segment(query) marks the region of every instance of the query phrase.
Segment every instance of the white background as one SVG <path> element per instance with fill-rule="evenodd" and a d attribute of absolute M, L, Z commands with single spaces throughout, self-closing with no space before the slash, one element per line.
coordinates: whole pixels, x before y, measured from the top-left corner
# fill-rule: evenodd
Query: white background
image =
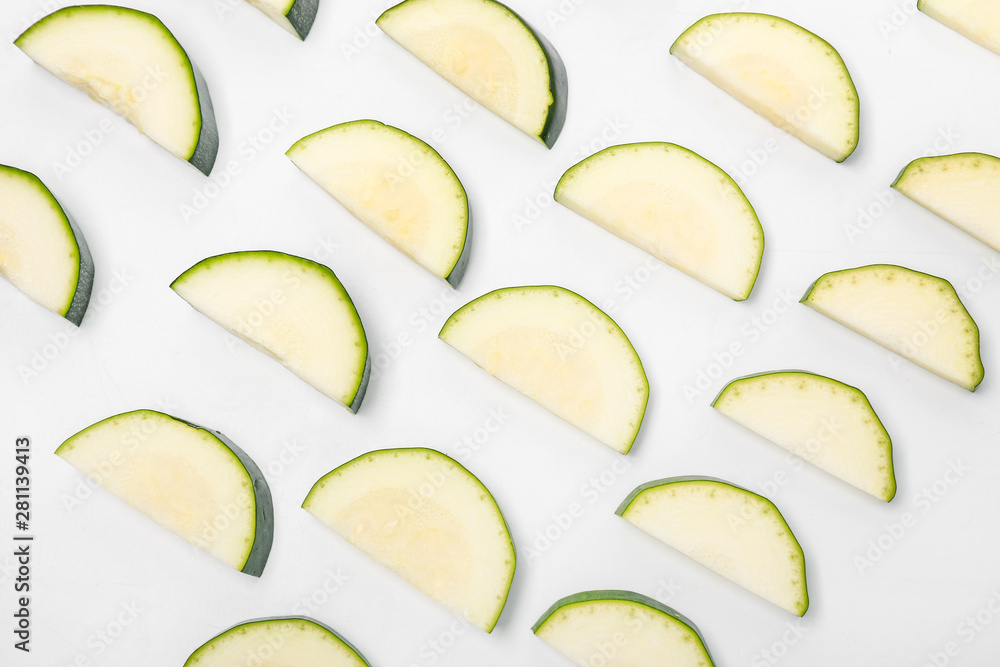
<path fill-rule="evenodd" d="M 156 13 L 171 29 L 208 80 L 222 137 L 215 178 L 234 160 L 240 172 L 188 221 L 180 214 L 211 181 L 36 65 L 9 42 L 50 8 L 36 0 L 5 0 L 0 6 L 0 161 L 35 172 L 79 221 L 97 263 L 94 299 L 79 331 L 0 283 L 0 473 L 4 542 L 12 531 L 13 442 L 21 434 L 33 440 L 33 653 L 27 657 L 12 650 L 12 559 L 0 555 L 0 664 L 175 667 L 215 633 L 249 618 L 307 612 L 352 640 L 376 667 L 569 664 L 530 633 L 531 624 L 558 597 L 588 589 L 623 588 L 661 598 L 698 623 L 719 666 L 776 664 L 761 652 L 774 650 L 785 665 L 923 665 L 954 641 L 952 665 L 994 665 L 1000 652 L 1000 618 L 973 632 L 963 620 L 986 606 L 999 582 L 997 387 L 1000 281 L 984 261 L 996 259 L 990 249 L 887 189 L 903 165 L 922 154 L 970 150 L 999 154 L 1000 58 L 900 2 L 610 0 L 511 2 L 558 48 L 567 66 L 571 90 L 566 128 L 550 152 L 483 109 L 457 115 L 466 98 L 377 30 L 371 22 L 389 3 L 324 1 L 310 37 L 301 44 L 247 4 L 209 1 L 131 0 L 130 6 Z M 520 558 L 507 606 L 492 636 L 460 626 L 453 616 L 327 530 L 298 506 L 318 477 L 368 449 L 425 444 L 456 456 L 492 490 L 511 527 Z M 638 442 L 625 460 L 490 377 L 435 337 L 448 313 L 497 286 L 561 284 L 604 306 L 628 334 L 645 364 L 652 395 Z M 103 417 L 137 408 L 160 409 L 224 432 L 255 458 L 271 483 L 276 515 L 274 548 L 260 580 L 233 571 L 153 524 L 102 490 L 88 494 L 81 475 L 51 453 L 65 438 Z M 667 140 L 688 146 L 736 176 L 761 218 L 767 242 L 762 272 L 750 300 L 737 304 L 667 266 L 649 273 L 646 255 L 550 201 L 553 183 L 565 169 L 608 142 Z M 265 356 L 230 337 L 167 289 L 173 278 L 206 255 L 264 247 L 310 257 L 331 265 L 355 301 L 378 366 L 359 414 L 352 416 Z M 376 118 L 428 139 L 448 160 L 469 190 L 476 228 L 470 268 L 456 293 L 369 232 L 293 166 L 282 152 L 306 133 L 357 118 Z M 840 166 L 781 132 L 668 56 L 668 46 L 681 31 L 705 13 L 748 9 L 782 15 L 816 32 L 840 49 L 862 97 L 862 138 L 856 153 Z M 795 618 L 688 560 L 613 515 L 619 502 L 642 481 L 680 474 L 712 474 L 765 493 L 779 506 L 805 549 L 811 605 L 796 637 L 785 630 Z M 710 409 L 711 400 L 729 378 L 779 368 L 804 368 L 864 389 L 894 440 L 898 495 L 886 505 L 806 465 Z M 782 293 L 794 300 L 823 272 L 875 262 L 897 263 L 951 279 L 982 329 L 986 379 L 974 395 L 912 365 L 801 305 L 782 306 Z M 455 444 L 484 426 L 491 410 L 506 414 L 504 426 L 470 456 Z M 584 514 L 564 531 L 552 521 L 576 501 Z M 526 552 L 546 529 L 559 536 L 536 558 Z M 879 537 L 888 548 L 870 568 L 858 564 Z M 712 375 L 692 402 L 682 393 L 702 372 Z M 907 512 L 917 521 L 897 538 L 888 532 Z M 282 130 L 264 133 L 278 112 L 293 117 Z M 67 173 L 61 167 L 76 150 L 90 153 Z M 967 468 L 953 485 L 943 480 L 953 463 Z M 867 228 L 851 228 L 866 207 L 875 214 Z M 730 360 L 722 352 L 738 341 L 745 353 Z M 584 489 L 604 473 L 599 492 Z M 34 358 L 38 375 L 22 377 Z"/>

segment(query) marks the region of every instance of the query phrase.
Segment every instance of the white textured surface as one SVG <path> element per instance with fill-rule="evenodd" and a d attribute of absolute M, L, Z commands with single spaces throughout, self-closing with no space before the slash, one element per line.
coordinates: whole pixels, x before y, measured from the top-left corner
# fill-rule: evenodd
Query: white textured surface
<path fill-rule="evenodd" d="M 1000 151 L 994 116 L 1000 100 L 1000 57 L 897 2 L 800 3 L 787 0 L 518 1 L 511 4 L 554 43 L 567 63 L 571 95 L 566 129 L 551 152 L 471 102 L 371 25 L 388 2 L 323 2 L 310 38 L 301 44 L 244 2 L 133 0 L 130 5 L 157 14 L 184 45 L 209 82 L 222 135 L 214 179 L 230 183 L 223 189 L 135 132 L 131 126 L 32 63 L 10 43 L 46 4 L 35 0 L 0 3 L 0 161 L 36 172 L 82 226 L 97 264 L 94 299 L 80 331 L 0 282 L 0 501 L 4 545 L 12 531 L 13 441 L 24 433 L 34 440 L 34 648 L 30 657 L 11 650 L 13 558 L 0 555 L 0 664 L 174 667 L 213 634 L 248 618 L 303 612 L 331 625 L 359 647 L 375 666 L 558 665 L 561 658 L 529 631 L 533 622 L 557 598 L 586 589 L 623 588 L 662 598 L 699 624 L 719 665 L 922 665 L 955 641 L 950 665 L 987 666 L 1000 654 L 1000 619 L 985 611 L 974 628 L 964 620 L 998 601 L 1000 520 L 995 510 L 1000 464 L 997 401 L 1000 278 L 993 251 L 887 188 L 904 164 L 925 152 Z M 508 519 L 520 558 L 507 608 L 491 637 L 469 628 L 319 524 L 298 505 L 318 477 L 368 449 L 422 443 L 454 455 L 490 488 Z M 52 453 L 65 438 L 105 416 L 147 406 L 222 430 L 256 459 L 271 483 L 277 516 L 274 549 L 260 581 L 231 571 L 100 491 L 67 510 L 83 478 Z M 639 440 L 624 459 L 490 377 L 435 337 L 448 313 L 496 286 L 535 283 L 563 284 L 606 308 L 632 339 L 650 376 L 651 401 Z M 667 266 L 651 272 L 647 256 L 548 199 L 562 172 L 605 141 L 670 140 L 691 148 L 736 176 L 761 218 L 767 241 L 761 277 L 748 302 L 737 304 Z M 167 288 L 180 272 L 210 254 L 269 247 L 328 262 L 346 286 L 364 320 L 378 369 L 358 415 L 351 415 L 254 349 L 231 339 Z M 475 228 L 470 270 L 457 294 L 354 220 L 282 155 L 295 140 L 332 123 L 373 117 L 421 136 L 443 154 L 469 190 Z M 841 50 L 862 97 L 862 138 L 857 152 L 840 166 L 768 124 L 667 54 L 671 41 L 705 12 L 749 9 L 779 14 L 812 29 Z M 673 552 L 612 513 L 633 487 L 656 477 L 706 473 L 763 491 L 780 507 L 806 551 L 811 606 L 796 635 L 786 627 L 794 618 Z M 710 409 L 711 398 L 733 377 L 790 366 L 825 374 L 864 389 L 893 439 L 899 493 L 888 505 L 804 465 Z M 824 271 L 890 261 L 952 279 L 982 330 L 986 380 L 973 394 L 912 365 L 794 301 Z M 56 167 L 88 133 L 101 141 L 69 174 Z M 855 562 L 878 540 L 890 548 L 861 575 Z M 211 195 L 209 206 L 185 222 L 179 208 L 196 200 Z M 562 534 L 539 557 L 530 557 L 539 533 Z M 702 374 L 704 391 L 690 403 L 682 391 Z M 34 359 L 42 371 L 24 381 L 17 372 Z M 513 216 L 536 217 L 519 228 Z"/>

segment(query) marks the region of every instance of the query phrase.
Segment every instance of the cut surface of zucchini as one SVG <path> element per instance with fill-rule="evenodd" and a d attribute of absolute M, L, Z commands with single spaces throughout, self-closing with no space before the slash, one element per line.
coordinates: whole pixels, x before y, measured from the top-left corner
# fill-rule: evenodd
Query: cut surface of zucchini
<path fill-rule="evenodd" d="M 635 489 L 618 508 L 617 514 L 673 548 L 755 594 L 800 617 L 806 612 L 809 603 L 806 585 L 805 560 L 801 547 L 778 509 L 766 498 L 723 480 L 701 477 L 676 477 L 649 482 Z"/>
<path fill-rule="evenodd" d="M 230 332 L 281 363 L 296 375 L 352 412 L 359 408 L 366 389 L 370 372 L 370 361 L 365 333 L 358 313 L 344 287 L 330 268 L 307 259 L 274 251 L 244 251 L 210 257 L 196 264 L 175 279 L 170 287 L 194 308 Z"/>
<path fill-rule="evenodd" d="M 980 153 L 961 153 L 916 159 L 907 165 L 891 187 L 994 249 L 1000 252 L 1000 158 Z"/>
<path fill-rule="evenodd" d="M 333 126 L 307 136 L 295 143 L 286 153 L 294 164 L 333 197 L 353 215 L 428 271 L 457 288 L 467 266 L 471 244 L 470 210 L 465 189 L 452 169 L 434 149 L 419 139 L 397 128 L 372 120 L 359 120 Z"/>
<path fill-rule="evenodd" d="M 95 267 L 92 257 L 82 233 L 44 184 L 32 173 L 0 164 L 0 274 L 33 301 L 79 326 L 87 309 L 92 291 Z"/>
<path fill-rule="evenodd" d="M 507 525 L 492 495 L 473 474 L 445 454 L 427 448 L 405 448 L 374 451 L 361 456 L 328 473 L 314 485 L 301 506 L 363 552 L 475 626 L 491 633 L 503 609 L 514 574 L 516 556 Z"/>
<path fill-rule="evenodd" d="M 992 0 L 918 0 L 917 7 L 920 11 L 969 39 L 1000 55 L 1000 6 Z"/>
<path fill-rule="evenodd" d="M 90 426 L 68 439 L 56 450 L 56 454 L 116 496 L 154 521 L 233 568 L 253 576 L 261 576 L 271 548 L 274 516 L 269 488 L 260 470 L 249 456 L 222 434 L 152 410 L 138 410 L 111 417 Z"/>
<path fill-rule="evenodd" d="M 864 393 L 856 388 L 824 376 L 800 371 L 778 371 L 739 378 L 729 383 L 714 401 L 713 407 L 730 418 L 825 471 L 886 502 L 890 501 L 896 492 L 891 443 L 889 436 Z"/>
<path fill-rule="evenodd" d="M 557 286 L 526 286 L 495 290 L 463 306 L 448 319 L 438 336 L 492 375 L 620 453 L 628 453 L 640 428 L 648 399 L 649 387 L 640 359 L 625 334 L 609 316 L 578 294 Z"/>
<path fill-rule="evenodd" d="M 808 290 L 802 300 L 804 304 L 920 366 L 971 391 L 983 380 L 984 371 L 980 356 L 980 335 L 978 327 L 950 283 L 945 279 L 894 265 L 871 265 L 823 274 Z"/>
<path fill-rule="evenodd" d="M 204 80 L 174 36 L 156 16 L 132 9 L 108 5 L 82 5 L 63 8 L 43 18 L 27 29 L 14 43 L 41 66 L 125 118 L 142 133 L 179 158 L 188 162 L 207 175 L 211 172 L 218 150 L 219 137 L 208 89 Z"/>
<path fill-rule="evenodd" d="M 583 592 L 562 598 L 546 611 L 533 628 L 535 634 L 576 664 L 587 667 L 597 664 L 619 667 L 637 666 L 646 667 L 715 667 L 700 633 L 692 622 L 671 608 L 648 597 L 628 591 L 604 590 Z"/>
<path fill-rule="evenodd" d="M 573 166 L 562 177 L 555 188 L 555 200 L 614 234 L 735 300 L 744 300 L 749 296 L 759 272 L 764 248 L 763 230 L 754 210 L 737 184 L 721 169 L 690 150 L 670 143 L 651 142 L 615 146 L 605 149 Z"/>
<path fill-rule="evenodd" d="M 405 0 L 381 14 L 376 23 L 386 34 L 466 94 L 523 132 L 551 148 L 560 134 L 565 121 L 568 90 L 565 66 L 552 45 L 506 5 L 490 0 Z"/>
<path fill-rule="evenodd" d="M 277 667 L 370 667 L 370 663 L 350 644 L 332 629 L 316 620 L 305 617 L 273 617 L 243 622 L 219 634 L 194 651 L 185 663 L 184 667 Z"/>
<path fill-rule="evenodd" d="M 859 137 L 859 100 L 856 88 L 841 56 L 828 42 L 798 25 L 782 18 L 765 14 L 737 12 L 709 15 L 692 24 L 671 46 L 670 53 L 707 79 L 774 124 L 835 161 L 842 162 L 855 150 Z"/>

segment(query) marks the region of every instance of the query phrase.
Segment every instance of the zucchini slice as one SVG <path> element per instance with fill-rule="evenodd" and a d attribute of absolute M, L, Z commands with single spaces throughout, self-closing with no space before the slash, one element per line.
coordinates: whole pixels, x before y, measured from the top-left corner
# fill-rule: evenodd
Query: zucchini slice
<path fill-rule="evenodd" d="M 390 37 L 455 86 L 516 128 L 551 148 L 560 134 L 565 121 L 568 90 L 565 66 L 553 46 L 509 7 L 493 0 L 405 0 L 381 14 L 375 23 Z"/>
<path fill-rule="evenodd" d="M 321 478 L 312 488 L 301 506 L 360 550 L 472 624 L 491 633 L 503 609 L 514 574 L 516 555 L 504 517 L 487 488 L 470 472 L 448 456 L 427 448 L 384 449 L 365 454 L 339 467 Z"/>
<path fill-rule="evenodd" d="M 1000 158 L 980 153 L 961 153 L 915 159 L 907 165 L 892 185 L 894 189 L 996 250 L 1000 253 Z"/>
<path fill-rule="evenodd" d="M 218 131 L 206 83 L 174 36 L 155 16 L 133 9 L 108 5 L 67 6 L 43 18 L 27 29 L 14 43 L 37 63 L 64 81 L 76 87 L 125 118 L 142 133 L 179 158 L 188 162 L 207 175 L 211 172 L 218 150 Z"/>
<path fill-rule="evenodd" d="M 713 402 L 713 407 L 730 418 L 823 470 L 888 503 L 896 493 L 891 440 L 864 393 L 854 387 L 820 375 L 799 371 L 777 371 L 740 378 L 730 382 Z"/>
<path fill-rule="evenodd" d="M 184 667 L 238 667 L 242 666 L 267 667 L 370 667 L 370 663 L 349 643 L 325 624 L 307 617 L 275 617 L 247 621 L 237 625 L 216 636 L 194 651 L 184 664 Z"/>
<path fill-rule="evenodd" d="M 274 514 L 268 485 L 259 468 L 249 456 L 221 433 L 151 410 L 138 410 L 113 416 L 90 426 L 65 441 L 55 453 L 119 498 L 148 517 L 236 570 L 259 577 L 264 569 L 272 543 Z"/>
<path fill-rule="evenodd" d="M 33 301 L 79 326 L 89 304 L 94 278 L 94 263 L 83 234 L 47 188 L 34 174 L 10 166 L 0 165 L 0 274 Z"/>
<path fill-rule="evenodd" d="M 856 89 L 843 59 L 829 43 L 799 25 L 775 16 L 751 13 L 724 13 L 704 17 L 687 29 L 671 46 L 670 53 L 707 79 L 774 124 L 835 161 L 842 162 L 855 150 L 859 137 L 859 101 Z"/>
<path fill-rule="evenodd" d="M 715 667 L 699 630 L 692 622 L 671 608 L 643 595 L 627 591 L 613 590 L 600 590 L 579 593 L 560 599 L 545 612 L 532 629 L 535 634 L 576 664 L 585 667 L 593 665 L 659 667 Z"/>
<path fill-rule="evenodd" d="M 576 293 L 557 286 L 525 286 L 495 290 L 467 304 L 451 315 L 438 336 L 495 377 L 532 399 L 558 416 L 624 455 L 628 453 L 639 431 L 648 399 L 649 386 L 641 361 L 626 335 L 608 315 Z"/>
<path fill-rule="evenodd" d="M 764 245 L 764 235 L 755 211 L 737 184 L 720 168 L 688 149 L 670 143 L 651 142 L 614 146 L 603 150 L 573 166 L 562 176 L 555 189 L 555 200 L 614 234 L 735 300 L 745 300 L 751 292 L 760 268 Z"/>
<path fill-rule="evenodd" d="M 427 270 L 456 287 L 464 274 L 471 249 L 470 211 L 465 189 L 452 169 L 434 149 L 419 139 L 397 128 L 372 120 L 359 120 L 333 126 L 300 139 L 286 153 L 295 165 L 331 195 L 354 216 Z"/>
<path fill-rule="evenodd" d="M 370 372 L 370 361 L 365 333 L 359 315 L 344 287 L 329 268 L 307 259 L 274 251 L 244 251 L 210 257 L 197 263 L 174 280 L 170 287 L 194 308 L 232 333 L 281 363 L 296 375 L 352 412 L 356 412 L 364 396 Z"/>
<path fill-rule="evenodd" d="M 980 356 L 980 336 L 978 327 L 966 309 L 952 285 L 945 279 L 893 265 L 871 265 L 823 274 L 807 291 L 801 302 L 819 312 L 920 366 L 973 392 L 985 376 Z"/>
<path fill-rule="evenodd" d="M 319 0 L 247 0 L 247 2 L 257 8 L 288 32 L 302 40 L 306 38 L 312 27 L 319 5 Z"/>
<path fill-rule="evenodd" d="M 993 0 L 918 0 L 917 9 L 967 38 L 1000 55 L 1000 6 Z"/>
<path fill-rule="evenodd" d="M 621 504 L 616 513 L 631 523 L 680 552 L 770 602 L 800 617 L 806 612 L 808 605 L 804 554 L 798 542 L 777 508 L 766 498 L 725 481 L 706 477 L 676 477 L 654 481 L 638 486 Z"/>

